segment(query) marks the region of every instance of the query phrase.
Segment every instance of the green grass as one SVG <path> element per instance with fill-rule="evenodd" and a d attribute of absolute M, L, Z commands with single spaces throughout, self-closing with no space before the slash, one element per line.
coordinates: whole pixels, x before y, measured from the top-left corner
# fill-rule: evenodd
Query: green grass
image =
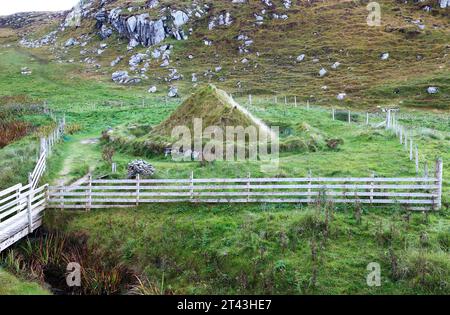
<path fill-rule="evenodd" d="M 450 231 L 448 216 L 436 214 L 427 218 L 421 214 L 413 214 L 407 222 L 403 212 L 371 209 L 364 213 L 359 224 L 351 208 L 333 207 L 333 219 L 326 223 L 326 210 L 290 205 L 148 205 L 135 210 L 107 210 L 81 214 L 65 213 L 62 220 L 61 213 L 51 212 L 47 218 L 48 226 L 58 227 L 74 233 L 81 231 L 89 236 L 91 245 L 120 258 L 121 263 L 134 268 L 142 279 L 148 279 L 148 285 L 161 287 L 161 279 L 165 279 L 163 293 L 188 294 L 450 294 L 448 240 Z M 366 285 L 367 265 L 372 262 L 379 262 L 382 267 L 382 287 L 370 288 Z M 389 250 L 398 256 L 399 271 L 395 274 L 392 268 Z M 312 261 L 311 244 L 318 244 L 318 263 L 316 267 Z M 313 269 L 317 267 L 317 283 L 311 283 Z M 419 241 L 424 232 L 430 241 L 425 245 Z M 424 270 L 420 269 L 420 261 L 427 265 Z"/>
<path fill-rule="evenodd" d="M 50 295 L 49 291 L 44 289 L 37 284 L 25 281 L 20 280 L 7 272 L 0 268 L 0 295 Z"/>
<path fill-rule="evenodd" d="M 324 105 L 337 105 L 332 96 L 346 86 L 358 96 L 339 107 L 370 107 L 401 102 L 415 108 L 402 110 L 401 122 L 414 129 L 421 153 L 421 164 L 426 160 L 432 166 L 437 155 L 444 159 L 444 210 L 427 216 L 419 213 L 409 215 L 396 208 L 382 209 L 363 208 L 362 223 L 358 224 L 352 206 L 332 207 L 335 216 L 329 226 L 328 237 L 324 236 L 325 210 L 291 205 L 155 205 L 126 210 L 111 209 L 89 213 L 47 212 L 46 226 L 71 232 L 87 232 L 91 243 L 100 247 L 104 254 L 114 253 L 128 267 L 147 280 L 146 285 L 159 288 L 164 278 L 163 293 L 218 294 L 222 293 L 331 294 L 449 294 L 449 233 L 450 127 L 445 109 L 448 95 L 447 69 L 436 70 L 432 63 L 441 58 L 439 52 L 448 30 L 432 30 L 429 39 L 422 37 L 414 40 L 423 45 L 435 40 L 434 45 L 413 47 L 402 39 L 393 54 L 392 64 L 385 69 L 378 65 L 378 47 L 385 47 L 386 39 L 379 39 L 381 30 L 375 31 L 373 42 L 368 42 L 360 27 L 339 24 L 321 28 L 327 39 L 311 37 L 313 26 L 300 22 L 303 32 L 280 25 L 286 29 L 281 50 L 287 57 L 306 51 L 308 55 L 341 60 L 353 69 L 349 72 L 322 79 L 315 78 L 317 64 L 289 65 L 286 58 L 274 59 L 275 54 L 262 46 L 283 34 L 280 30 L 261 29 L 255 32 L 256 49 L 264 53 L 258 70 L 232 71 L 232 48 L 225 48 L 226 38 L 250 27 L 244 24 L 210 36 L 220 44 L 208 51 L 199 45 L 202 35 L 194 35 L 192 42 L 176 42 L 177 53 L 192 52 L 196 57 L 190 65 L 183 58 L 177 66 L 195 72 L 217 65 L 220 57 L 214 57 L 214 51 L 224 58 L 224 70 L 229 79 L 219 86 L 234 93 L 237 78 L 245 84 L 242 93 L 301 95 L 298 108 L 275 104 L 271 100 L 255 97 L 253 106 L 246 105 L 251 112 L 270 125 L 279 125 L 288 132 L 281 138 L 301 137 L 307 124 L 312 132 L 324 138 L 338 138 L 344 141 L 337 151 L 325 148 L 314 151 L 300 149 L 282 153 L 278 176 L 306 176 L 309 170 L 317 176 L 367 176 L 374 171 L 379 176 L 415 176 L 414 163 L 409 161 L 409 155 L 391 134 L 355 123 L 332 121 L 330 111 L 325 109 L 305 110 L 304 102 L 312 89 L 320 90 L 322 84 L 331 86 L 330 91 L 316 93 L 317 103 Z M 88 72 L 77 64 L 60 64 L 49 61 L 45 51 L 8 48 L 0 51 L 0 96 L 11 96 L 14 101 L 26 95 L 53 108 L 58 116 L 66 115 L 67 122 L 79 124 L 82 129 L 55 147 L 44 181 L 54 183 L 62 178 L 68 182 L 76 180 L 92 169 L 94 176 L 125 177 L 127 163 L 137 158 L 145 158 L 157 168 L 156 178 L 187 178 L 193 169 L 195 177 L 220 177 L 265 176 L 258 162 L 213 163 L 203 166 L 197 162 L 177 163 L 161 156 L 148 155 L 124 141 L 112 159 L 118 164 L 118 174 L 110 175 L 110 165 L 100 159 L 104 143 L 82 144 L 85 140 L 100 138 L 103 131 L 109 128 L 127 129 L 129 125 L 156 126 L 170 116 L 181 102 L 173 100 L 167 102 L 159 95 L 150 97 L 146 92 L 147 86 L 123 87 L 110 83 L 108 71 Z M 35 135 L 31 135 L 0 150 L 0 189 L 25 181 L 37 157 L 38 141 Z M 379 262 L 382 267 L 383 286 L 369 289 L 365 283 L 366 267 L 369 262 Z M 435 83 L 441 88 L 441 94 L 430 100 L 422 91 L 426 85 Z M 410 67 L 412 55 L 425 52 L 430 54 L 421 68 Z M 14 291 L 15 281 L 0 272 L 0 285 L 3 277 L 8 279 L 5 286 L 0 286 L 0 293 Z M 335 45 L 337 39 L 341 39 L 343 52 L 324 53 L 322 47 Z M 21 117 L 43 126 L 49 123 L 43 115 Z M 325 7 L 316 18 L 332 21 L 336 17 Z M 311 247 L 318 246 L 318 266 L 314 266 L 311 257 Z M 31 76 L 20 76 L 21 66 L 27 66 L 34 71 Z M 400 34 L 390 34 L 387 42 L 398 44 Z M 401 83 L 400 94 L 392 100 L 391 90 Z M 186 96 L 191 92 L 191 83 L 181 83 Z M 312 9 L 308 8 L 300 21 L 312 18 Z M 358 8 L 350 23 L 363 15 L 362 8 Z M 336 9 L 342 14 L 349 4 L 342 4 Z M 317 272 L 317 284 L 311 282 L 314 268 Z M 431 106 L 441 111 L 418 111 Z M 428 239 L 426 243 L 419 241 L 425 232 Z M 393 268 L 392 262 L 397 256 L 398 268 Z M 242 105 L 247 104 L 243 98 L 236 98 Z M 419 79 L 419 70 L 428 74 Z M 106 65 L 111 55 L 102 60 Z"/>

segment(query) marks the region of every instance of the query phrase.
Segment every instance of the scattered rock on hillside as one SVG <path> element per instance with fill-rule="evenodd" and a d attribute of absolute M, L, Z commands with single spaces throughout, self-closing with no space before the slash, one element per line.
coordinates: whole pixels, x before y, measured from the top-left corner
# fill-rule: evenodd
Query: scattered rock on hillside
<path fill-rule="evenodd" d="M 340 62 L 336 62 L 330 67 L 335 70 L 338 69 L 341 64 Z"/>
<path fill-rule="evenodd" d="M 113 35 L 113 30 L 105 25 L 101 25 L 103 26 L 100 29 L 99 34 L 100 36 L 103 40 L 108 38 Z"/>
<path fill-rule="evenodd" d="M 123 56 L 118 56 L 117 58 L 112 61 L 110 65 L 112 66 L 110 67 L 115 67 L 119 62 L 123 60 Z"/>
<path fill-rule="evenodd" d="M 159 1 L 157 0 L 149 0 L 147 4 L 147 6 L 149 9 L 153 9 L 157 7 L 159 5 Z"/>
<path fill-rule="evenodd" d="M 183 75 L 178 72 L 177 69 L 170 69 L 170 73 L 168 77 L 167 79 L 166 77 L 166 81 L 169 82 L 183 79 Z"/>
<path fill-rule="evenodd" d="M 169 65 L 170 64 L 168 59 L 165 59 L 161 65 L 159 66 L 162 67 L 168 67 Z"/>
<path fill-rule="evenodd" d="M 21 74 L 24 75 L 31 75 L 32 73 L 32 71 L 27 67 L 22 67 L 21 70 Z"/>
<path fill-rule="evenodd" d="M 428 87 L 427 89 L 427 93 L 430 94 L 437 94 L 439 91 L 440 90 L 436 87 Z"/>
<path fill-rule="evenodd" d="M 142 61 L 148 57 L 146 54 L 139 53 L 132 56 L 129 61 L 129 65 L 133 68 L 136 68 Z"/>
<path fill-rule="evenodd" d="M 325 68 L 321 68 L 323 69 L 320 69 L 319 74 L 320 77 L 323 77 L 328 73 L 326 69 Z"/>
<path fill-rule="evenodd" d="M 296 58 L 297 62 L 301 62 L 304 61 L 305 57 L 305 54 L 302 54 L 300 55 Z"/>
<path fill-rule="evenodd" d="M 127 71 L 117 71 L 112 74 L 112 80 L 117 83 L 120 84 L 133 84 L 140 83 L 142 79 L 138 78 L 132 78 L 129 76 Z"/>
<path fill-rule="evenodd" d="M 157 91 L 157 87 L 155 86 L 153 86 L 149 88 L 148 92 L 151 93 L 156 93 Z"/>
<path fill-rule="evenodd" d="M 168 94 L 168 96 L 174 98 L 179 96 L 178 93 L 178 88 L 174 86 L 170 86 Z"/>
<path fill-rule="evenodd" d="M 292 4 L 292 1 L 290 0 L 283 0 L 283 4 L 286 9 L 290 9 Z"/>
<path fill-rule="evenodd" d="M 389 53 L 383 53 L 380 58 L 381 60 L 385 60 L 384 61 L 389 59 L 390 55 Z"/>
<path fill-rule="evenodd" d="M 340 100 L 344 100 L 346 98 L 347 94 L 345 93 L 340 93 L 337 95 L 337 99 Z"/>
<path fill-rule="evenodd" d="M 71 38 L 67 40 L 65 44 L 65 47 L 68 47 L 77 45 L 79 43 L 73 38 Z"/>
<path fill-rule="evenodd" d="M 141 160 L 136 160 L 130 163 L 129 163 L 127 168 L 128 172 L 128 179 L 135 178 L 139 175 L 140 176 L 147 177 L 152 176 L 155 174 L 156 170 L 152 165 L 145 161 Z"/>
<path fill-rule="evenodd" d="M 112 74 L 112 80 L 117 83 L 125 83 L 125 81 L 129 79 L 129 76 L 127 71 L 117 71 Z"/>
<path fill-rule="evenodd" d="M 233 20 L 230 13 L 228 12 L 224 13 L 223 13 L 217 16 L 212 17 L 208 25 L 209 30 L 213 30 L 216 26 L 230 26 L 233 22 Z"/>

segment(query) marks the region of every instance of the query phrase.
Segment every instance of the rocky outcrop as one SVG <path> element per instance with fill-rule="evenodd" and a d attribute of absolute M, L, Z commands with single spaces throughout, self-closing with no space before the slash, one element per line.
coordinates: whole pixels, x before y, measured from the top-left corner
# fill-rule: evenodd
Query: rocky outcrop
<path fill-rule="evenodd" d="M 115 8 L 108 13 L 103 9 L 95 14 L 95 18 L 97 22 L 97 27 L 101 30 L 100 35 L 104 38 L 109 37 L 108 24 L 123 37 L 127 38 L 130 42 L 129 48 L 131 49 L 140 44 L 146 47 L 159 44 L 168 37 L 173 37 L 178 40 L 182 40 L 187 38 L 182 28 L 189 20 L 188 14 L 180 10 L 174 11 L 159 19 L 154 20 L 150 19 L 150 15 L 147 13 L 136 15 L 122 15 L 123 8 Z"/>
<path fill-rule="evenodd" d="M 439 2 L 440 8 L 444 9 L 445 8 L 450 8 L 450 0 L 439 0 Z"/>
<path fill-rule="evenodd" d="M 133 84 L 140 83 L 142 79 L 138 78 L 133 78 L 129 76 L 127 71 L 117 71 L 112 74 L 112 80 L 117 83 L 120 84 Z"/>

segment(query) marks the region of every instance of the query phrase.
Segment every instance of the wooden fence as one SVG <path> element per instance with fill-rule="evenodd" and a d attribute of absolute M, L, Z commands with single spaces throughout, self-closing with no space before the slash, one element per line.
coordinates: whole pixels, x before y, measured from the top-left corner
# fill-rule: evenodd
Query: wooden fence
<path fill-rule="evenodd" d="M 196 179 L 192 176 L 188 179 L 162 179 L 94 180 L 90 179 L 83 185 L 70 187 L 58 186 L 49 188 L 49 208 L 70 209 L 86 209 L 134 207 L 146 203 L 177 203 L 181 202 L 204 203 L 313 203 L 319 200 L 328 201 L 335 203 L 356 203 L 374 205 L 400 205 L 410 210 L 439 210 L 441 206 L 442 184 L 442 161 L 438 160 L 436 170 L 436 176 L 432 178 L 378 178 L 374 177 L 362 178 L 276 178 Z"/>
<path fill-rule="evenodd" d="M 7 248 L 39 227 L 42 223 L 42 213 L 46 207 L 46 195 L 48 184 L 34 190 L 31 183 L 25 186 L 21 184 L 14 186 L 0 192 L 0 252 Z"/>
<path fill-rule="evenodd" d="M 64 118 L 57 122 L 58 124 L 54 131 L 46 138 L 41 138 L 40 154 L 34 169 L 29 175 L 27 185 L 19 184 L 6 189 L 0 192 L 0 252 L 7 248 L 27 235 L 31 233 L 42 224 L 42 212 L 46 209 L 47 203 L 47 191 L 48 185 L 44 185 L 38 188 L 39 183 L 46 169 L 47 159 L 53 147 L 61 138 L 64 132 L 65 122 Z"/>

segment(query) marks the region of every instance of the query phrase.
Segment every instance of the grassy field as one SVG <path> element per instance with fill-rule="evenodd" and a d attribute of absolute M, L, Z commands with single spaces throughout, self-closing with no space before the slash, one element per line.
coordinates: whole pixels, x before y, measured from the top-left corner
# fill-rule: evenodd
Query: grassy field
<path fill-rule="evenodd" d="M 46 295 L 50 294 L 49 292 L 38 285 L 39 284 L 23 281 L 18 279 L 12 275 L 6 272 L 0 268 L 0 295 Z"/>
<path fill-rule="evenodd" d="M 152 205 L 129 210 L 110 209 L 88 213 L 48 211 L 46 215 L 46 228 L 74 236 L 85 234 L 94 253 L 114 265 L 124 266 L 141 279 L 141 286 L 134 280 L 129 282 L 141 293 L 158 294 L 186 293 L 201 294 L 239 293 L 308 294 L 449 294 L 450 252 L 449 184 L 450 176 L 450 126 L 447 112 L 437 113 L 404 109 L 400 121 L 413 129 L 420 148 L 422 166 L 425 159 L 432 167 L 436 156 L 444 158 L 444 210 L 427 215 L 420 213 L 411 214 L 397 208 L 377 209 L 324 204 L 300 207 L 292 205 Z M 144 158 L 157 168 L 156 178 L 187 178 L 192 169 L 196 177 L 242 177 L 249 172 L 254 176 L 264 176 L 257 162 L 214 163 L 203 166 L 197 162 L 177 163 L 168 158 L 148 154 L 138 137 L 131 136 L 130 127 L 138 125 L 156 125 L 168 117 L 179 104 L 180 100 L 165 101 L 160 95 L 149 97 L 144 89 L 112 85 L 105 77 L 88 75 L 79 65 L 55 63 L 45 59 L 42 51 L 29 51 L 13 47 L 0 50 L 0 95 L 21 99 L 26 95 L 38 102 L 45 102 L 60 117 L 65 113 L 68 125 L 76 126 L 77 133 L 67 135 L 54 151 L 44 180 L 53 183 L 74 181 L 92 170 L 94 176 L 125 177 L 127 163 L 137 158 Z M 385 131 L 364 126 L 364 116 L 358 122 L 332 121 L 329 109 L 314 107 L 308 111 L 302 101 L 297 108 L 255 97 L 251 106 L 242 98 L 236 99 L 269 125 L 281 125 L 283 130 L 282 141 L 305 139 L 311 132 L 323 138 L 339 138 L 344 142 L 336 151 L 320 145 L 314 150 L 300 146 L 281 154 L 279 176 L 305 176 L 311 168 L 313 175 L 328 176 L 366 176 L 374 172 L 379 176 L 415 176 L 414 163 L 395 137 Z M 37 156 L 38 134 L 34 133 L 0 150 L 0 189 L 25 180 Z M 123 141 L 115 146 L 116 153 L 112 159 L 118 164 L 118 174 L 110 175 L 110 165 L 101 158 L 105 143 L 99 140 L 103 131 L 109 128 L 123 129 Z M 370 289 L 366 284 L 367 264 L 378 261 L 382 268 L 382 287 Z M 0 271 L 0 293 L 26 293 L 28 284 L 15 290 L 17 281 Z M 15 252 L 25 257 L 30 254 L 28 242 L 24 241 L 14 247 Z M 22 118 L 45 126 L 51 123 L 44 115 Z M 20 69 L 23 65 L 33 70 L 32 76 L 21 76 Z M 14 270 L 12 263 L 3 257 L 2 263 L 9 270 Z M 37 246 L 43 239 L 31 239 Z M 123 285 L 121 294 L 131 289 Z"/>
<path fill-rule="evenodd" d="M 333 206 L 299 207 L 288 205 L 181 205 L 152 205 L 133 210 L 117 210 L 111 209 L 80 214 L 67 213 L 63 219 L 60 214 L 54 214 L 47 218 L 48 225 L 74 233 L 83 233 L 89 236 L 90 245 L 134 270 L 138 274 L 148 292 L 155 294 L 374 294 L 450 294 L 449 280 L 449 222 L 447 214 L 435 214 L 428 217 L 421 214 L 408 215 L 401 211 L 368 209 L 363 211 L 362 217 L 358 219 L 357 210 L 350 207 L 337 208 Z M 382 287 L 372 289 L 366 285 L 367 265 L 372 262 L 379 262 L 382 272 Z"/>

